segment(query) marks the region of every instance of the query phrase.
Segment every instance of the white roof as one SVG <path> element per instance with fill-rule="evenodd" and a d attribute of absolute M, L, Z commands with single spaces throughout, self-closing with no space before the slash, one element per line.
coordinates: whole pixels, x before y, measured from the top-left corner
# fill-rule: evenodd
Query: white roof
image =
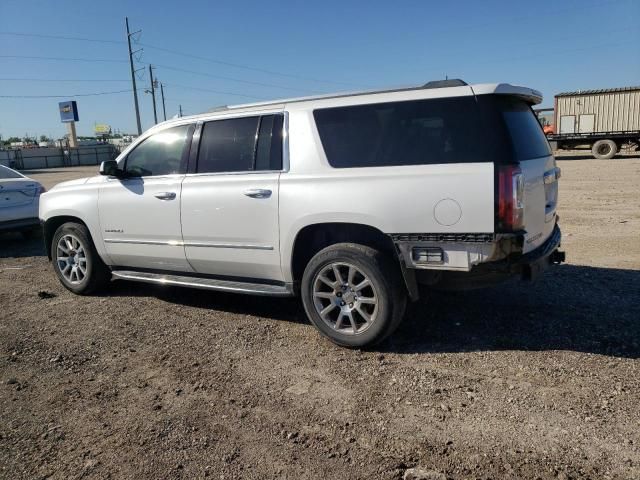
<path fill-rule="evenodd" d="M 513 85 L 506 83 L 484 83 L 467 85 L 434 88 L 423 85 L 379 90 L 370 90 L 350 92 L 343 92 L 321 95 L 291 98 L 227 106 L 215 108 L 207 112 L 165 121 L 152 128 L 178 123 L 186 123 L 191 121 L 237 113 L 249 110 L 270 110 L 283 109 L 294 104 L 297 108 L 320 107 L 326 107 L 330 104 L 343 105 L 352 103 L 357 104 L 379 102 L 409 100 L 423 98 L 440 98 L 492 94 L 517 96 L 533 105 L 542 103 L 542 95 L 539 91 L 526 87 Z"/>

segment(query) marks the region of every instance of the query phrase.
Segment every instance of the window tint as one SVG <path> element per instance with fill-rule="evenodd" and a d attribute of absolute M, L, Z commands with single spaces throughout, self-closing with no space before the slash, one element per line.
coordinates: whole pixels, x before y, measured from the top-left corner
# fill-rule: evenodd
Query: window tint
<path fill-rule="evenodd" d="M 0 179 L 10 179 L 21 178 L 25 178 L 24 176 L 17 172 L 11 169 L 4 166 L 0 165 Z"/>
<path fill-rule="evenodd" d="M 283 115 L 270 115 L 261 117 L 259 133 L 258 144 L 256 153 L 255 170 L 268 170 L 275 171 L 282 170 L 282 141 Z"/>
<path fill-rule="evenodd" d="M 490 146 L 486 141 L 474 97 L 462 97 L 375 104 L 315 110 L 314 115 L 323 146 L 330 165 L 337 168 L 479 162 L 493 161 Z"/>
<path fill-rule="evenodd" d="M 169 128 L 149 137 L 139 145 L 127 156 L 125 168 L 127 175 L 136 177 L 165 175 L 179 173 L 184 169 L 181 168 L 183 156 L 187 142 L 189 125 L 180 126 Z"/>
<path fill-rule="evenodd" d="M 517 160 L 525 160 L 551 155 L 550 147 L 541 127 L 530 107 L 525 102 L 515 99 L 503 98 L 499 100 L 503 118 L 510 136 L 515 156 Z"/>
<path fill-rule="evenodd" d="M 204 124 L 201 137 L 198 158 L 197 173 L 221 172 L 235 172 L 253 169 L 259 121 L 260 117 L 245 117 L 239 118 L 212 121 Z"/>

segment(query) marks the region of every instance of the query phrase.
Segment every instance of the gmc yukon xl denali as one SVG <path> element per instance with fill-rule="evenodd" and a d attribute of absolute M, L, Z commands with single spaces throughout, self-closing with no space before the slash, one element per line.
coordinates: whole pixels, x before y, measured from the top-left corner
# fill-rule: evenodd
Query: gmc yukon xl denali
<path fill-rule="evenodd" d="M 99 176 L 60 184 L 41 196 L 40 213 L 48 255 L 63 286 L 78 294 L 88 294 L 116 279 L 261 295 L 301 297 L 308 318 L 323 334 L 339 345 L 357 347 L 375 344 L 392 333 L 403 317 L 407 299 L 415 300 L 431 289 L 460 289 L 486 286 L 517 275 L 530 280 L 551 264 L 563 262 L 557 214 L 559 170 L 531 106 L 542 101 L 539 91 L 507 84 L 468 85 L 460 80 L 448 80 L 412 88 L 295 99 L 223 108 L 204 114 L 167 121 L 148 130 L 116 159 L 102 164 Z"/>

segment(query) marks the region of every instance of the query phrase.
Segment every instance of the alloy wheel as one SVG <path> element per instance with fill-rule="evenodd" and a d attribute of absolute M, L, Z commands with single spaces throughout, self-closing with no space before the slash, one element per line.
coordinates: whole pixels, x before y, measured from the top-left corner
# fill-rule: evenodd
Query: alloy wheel
<path fill-rule="evenodd" d="M 377 318 L 379 297 L 371 280 L 362 270 L 352 264 L 344 263 L 330 263 L 322 268 L 315 277 L 313 283 L 313 301 L 317 312 L 323 321 L 330 327 L 341 334 L 354 335 L 359 334 L 368 329 Z"/>
<path fill-rule="evenodd" d="M 85 247 L 79 239 L 75 235 L 65 234 L 58 240 L 56 251 L 56 261 L 60 272 L 66 281 L 74 285 L 82 282 L 87 275 L 87 260 Z"/>

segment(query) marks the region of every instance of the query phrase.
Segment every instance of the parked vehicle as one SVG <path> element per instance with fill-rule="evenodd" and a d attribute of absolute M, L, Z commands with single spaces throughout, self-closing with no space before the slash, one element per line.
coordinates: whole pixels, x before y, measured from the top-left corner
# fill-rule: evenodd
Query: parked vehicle
<path fill-rule="evenodd" d="M 0 232 L 13 231 L 19 231 L 29 236 L 34 230 L 39 230 L 40 224 L 38 215 L 39 209 L 39 196 L 46 190 L 40 183 L 6 166 L 0 165 Z"/>
<path fill-rule="evenodd" d="M 625 146 L 636 148 L 640 145 L 640 86 L 599 90 L 587 90 L 561 93 L 555 96 L 553 130 L 548 133 L 547 137 L 554 150 L 571 149 L 590 149 L 596 159 L 611 159 Z M 548 110 L 542 108 L 541 112 Z"/>
<path fill-rule="evenodd" d="M 539 91 L 505 84 L 468 85 L 451 79 L 406 89 L 324 96 L 229 107 L 209 113 L 167 121 L 148 130 L 116 159 L 102 164 L 99 176 L 60 184 L 43 196 L 40 211 L 48 253 L 62 285 L 77 294 L 89 294 L 113 278 L 241 293 L 277 296 L 300 295 L 310 321 L 325 335 L 340 345 L 358 347 L 377 343 L 392 333 L 402 319 L 407 297 L 415 301 L 426 288 L 466 288 L 486 286 L 516 275 L 531 279 L 550 264 L 563 261 L 556 212 L 560 172 L 530 106 L 542 101 Z"/>

